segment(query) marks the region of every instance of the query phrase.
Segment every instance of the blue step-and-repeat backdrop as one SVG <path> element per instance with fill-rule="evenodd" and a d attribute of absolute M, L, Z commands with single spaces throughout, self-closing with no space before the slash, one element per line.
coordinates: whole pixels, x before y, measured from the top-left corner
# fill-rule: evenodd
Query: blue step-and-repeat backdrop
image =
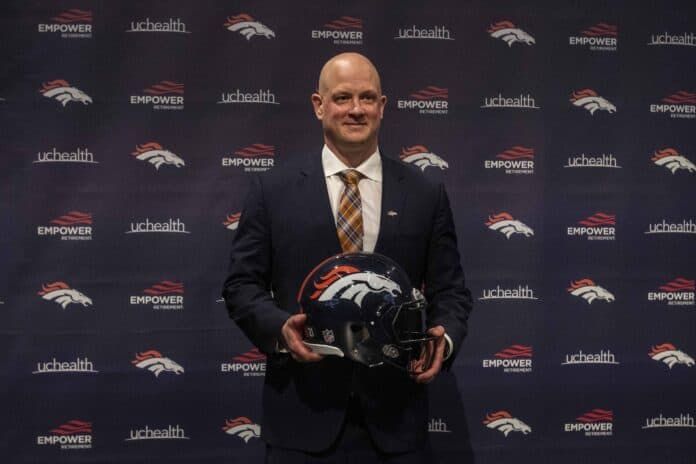
<path fill-rule="evenodd" d="M 687 1 L 329 1 L 59 1 L 11 1 L 0 7 L 1 228 L 0 307 L 0 454 L 2 463 L 73 462 L 126 463 L 248 463 L 262 460 L 260 397 L 266 360 L 229 320 L 220 296 L 230 246 L 251 175 L 282 168 L 288 159 L 321 149 L 321 132 L 309 102 L 321 65 L 336 52 L 360 51 L 379 67 L 388 101 L 381 136 L 382 153 L 417 165 L 425 175 L 444 179 L 451 198 L 467 280 L 476 300 L 468 337 L 452 369 L 431 385 L 430 435 L 442 463 L 523 463 L 696 463 L 696 305 L 696 5 Z"/>

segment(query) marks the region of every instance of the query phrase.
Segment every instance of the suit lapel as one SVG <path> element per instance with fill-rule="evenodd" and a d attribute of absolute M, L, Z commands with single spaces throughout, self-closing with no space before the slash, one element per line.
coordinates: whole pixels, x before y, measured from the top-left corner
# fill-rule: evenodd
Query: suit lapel
<path fill-rule="evenodd" d="M 331 209 L 326 182 L 320 156 L 314 156 L 307 165 L 300 173 L 301 177 L 299 194 L 303 201 L 305 214 L 304 216 L 305 224 L 311 224 L 315 226 L 307 229 L 318 231 L 317 236 L 305 237 L 317 247 L 326 251 L 322 254 L 327 257 L 341 252 L 341 247 L 338 239 L 335 222 Z"/>
<path fill-rule="evenodd" d="M 402 182 L 404 178 L 401 165 L 395 161 L 383 156 L 382 159 L 383 181 L 382 190 L 382 200 L 380 218 L 380 228 L 377 242 L 375 248 L 375 252 L 385 254 L 385 248 L 392 244 L 398 235 L 399 227 L 407 194 L 407 190 L 403 186 Z"/>

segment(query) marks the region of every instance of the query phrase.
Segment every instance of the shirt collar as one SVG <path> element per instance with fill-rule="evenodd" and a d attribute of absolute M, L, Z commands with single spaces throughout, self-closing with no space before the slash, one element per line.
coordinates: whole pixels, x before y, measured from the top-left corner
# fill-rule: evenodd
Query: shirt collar
<path fill-rule="evenodd" d="M 340 172 L 349 169 L 354 169 L 360 172 L 364 177 L 377 182 L 382 182 L 382 165 L 379 148 L 361 164 L 355 168 L 347 167 L 325 144 L 322 150 L 322 165 L 325 177 L 329 177 L 335 175 Z"/>

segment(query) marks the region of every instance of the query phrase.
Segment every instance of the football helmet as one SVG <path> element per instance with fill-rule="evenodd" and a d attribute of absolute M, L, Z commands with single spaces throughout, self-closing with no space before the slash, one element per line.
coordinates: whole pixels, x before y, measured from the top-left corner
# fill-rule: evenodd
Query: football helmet
<path fill-rule="evenodd" d="M 415 374 L 428 370 L 432 361 L 434 350 L 434 338 L 426 334 L 426 301 L 420 291 L 412 286 L 406 273 L 400 266 L 388 257 L 374 253 L 355 252 L 336 255 L 324 260 L 307 275 L 298 293 L 298 302 L 301 312 L 307 314 L 304 337 L 305 344 L 318 354 L 345 357 L 371 367 L 386 363 Z"/>

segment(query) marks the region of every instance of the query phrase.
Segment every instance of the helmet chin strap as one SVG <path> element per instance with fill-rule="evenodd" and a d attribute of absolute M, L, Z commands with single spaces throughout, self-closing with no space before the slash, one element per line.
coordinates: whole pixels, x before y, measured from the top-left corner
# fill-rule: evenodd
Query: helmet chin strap
<path fill-rule="evenodd" d="M 304 341 L 303 343 L 314 352 L 321 355 L 331 355 L 341 357 L 345 357 L 344 352 L 340 348 L 333 346 L 329 345 L 312 343 Z"/>

